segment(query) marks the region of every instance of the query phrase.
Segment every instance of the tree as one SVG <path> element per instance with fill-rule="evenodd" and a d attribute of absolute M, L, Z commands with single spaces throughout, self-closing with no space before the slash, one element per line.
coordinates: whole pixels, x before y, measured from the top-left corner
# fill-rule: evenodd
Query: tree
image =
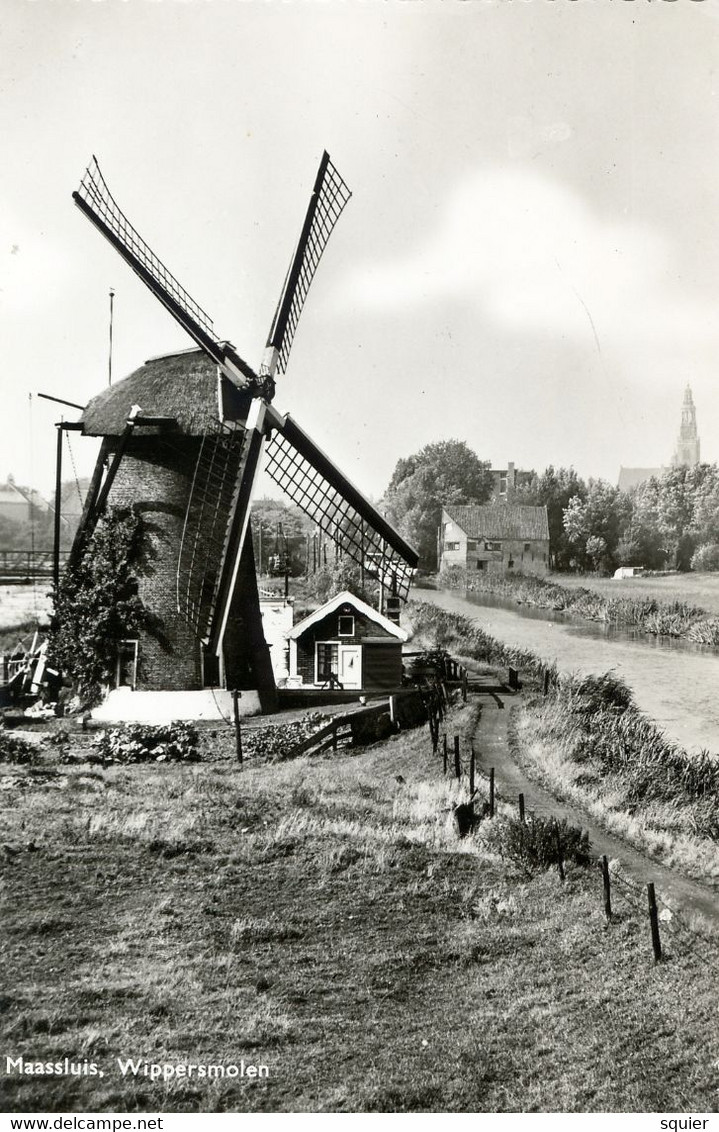
<path fill-rule="evenodd" d="M 291 575 L 296 576 L 306 573 L 307 564 L 307 536 L 313 534 L 317 528 L 298 506 L 283 501 L 265 497 L 252 502 L 251 526 L 255 559 L 258 574 L 267 574 L 274 559 L 279 558 L 284 566 L 285 558 Z"/>
<path fill-rule="evenodd" d="M 571 547 L 575 564 L 581 569 L 609 571 L 616 565 L 617 547 L 631 516 L 632 503 L 627 495 L 605 481 L 589 479 L 585 498 L 578 496 L 572 498 L 564 512 L 564 528 L 568 542 Z"/>
<path fill-rule="evenodd" d="M 382 503 L 387 516 L 398 528 L 419 553 L 421 569 L 432 570 L 437 568 L 437 532 L 440 524 L 442 508 L 447 506 L 481 504 L 489 498 L 493 486 L 489 462 L 481 460 L 463 441 L 449 440 L 429 444 L 413 455 L 398 461 Z"/>
<path fill-rule="evenodd" d="M 534 475 L 530 483 L 519 488 L 516 494 L 516 502 L 521 504 L 547 507 L 550 542 L 550 559 L 554 569 L 569 569 L 572 554 L 572 547 L 568 539 L 564 525 L 564 514 L 572 498 L 585 499 L 587 492 L 587 485 L 577 474 L 573 468 L 555 468 L 551 464 L 540 476 Z"/>

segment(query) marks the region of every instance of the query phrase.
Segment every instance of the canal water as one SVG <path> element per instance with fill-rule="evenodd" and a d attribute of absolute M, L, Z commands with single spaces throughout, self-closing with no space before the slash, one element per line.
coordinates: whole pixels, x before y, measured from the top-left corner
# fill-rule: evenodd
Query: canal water
<path fill-rule="evenodd" d="M 448 610 L 476 619 L 484 631 L 506 644 L 530 650 L 546 660 L 556 662 L 561 671 L 584 674 L 612 671 L 623 677 L 633 690 L 637 706 L 657 721 L 667 735 L 689 750 L 707 749 L 719 754 L 719 653 L 704 646 L 620 630 L 605 625 L 582 621 L 567 614 L 533 608 L 486 595 L 444 590 L 433 591 L 420 589 L 413 592 L 414 599 L 431 601 Z"/>

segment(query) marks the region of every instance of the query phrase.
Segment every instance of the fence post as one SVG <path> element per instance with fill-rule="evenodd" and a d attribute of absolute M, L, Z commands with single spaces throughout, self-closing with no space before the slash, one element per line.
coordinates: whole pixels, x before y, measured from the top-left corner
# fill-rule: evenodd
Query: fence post
<path fill-rule="evenodd" d="M 332 747 L 333 751 L 337 751 L 337 722 L 335 717 L 332 723 Z"/>
<path fill-rule="evenodd" d="M 511 666 L 508 669 L 508 684 L 511 691 L 517 691 L 519 682 L 518 679 L 518 670 Z"/>
<path fill-rule="evenodd" d="M 523 793 L 519 793 L 518 798 L 519 818 L 520 822 L 525 823 L 525 799 Z"/>
<path fill-rule="evenodd" d="M 242 766 L 243 760 L 243 756 L 241 730 L 239 707 L 239 693 L 237 689 L 232 691 L 234 723 L 235 729 L 237 762 Z"/>
<path fill-rule="evenodd" d="M 565 876 L 561 838 L 559 825 L 556 819 L 554 821 L 554 828 L 557 856 L 558 873 L 562 882 L 565 880 Z"/>
<path fill-rule="evenodd" d="M 468 693 L 468 676 L 466 667 L 463 667 L 462 672 L 462 694 L 463 702 L 467 703 Z"/>
<path fill-rule="evenodd" d="M 662 957 L 662 951 L 659 930 L 658 916 L 654 882 L 649 882 L 647 887 L 652 943 L 655 962 L 659 962 Z"/>
<path fill-rule="evenodd" d="M 460 736 L 455 734 L 454 739 L 454 754 L 455 776 L 459 781 L 461 777 L 460 741 Z"/>
<path fill-rule="evenodd" d="M 611 921 L 612 912 L 611 903 L 611 884 L 610 879 L 609 864 L 607 856 L 603 854 L 601 863 L 602 867 L 604 900 L 604 904 L 605 914 L 607 921 Z"/>
<path fill-rule="evenodd" d="M 475 789 L 475 754 L 474 745 L 471 743 L 470 752 L 469 788 L 470 794 L 470 798 L 474 797 Z"/>
<path fill-rule="evenodd" d="M 493 819 L 495 811 L 495 770 L 492 766 L 489 773 L 489 817 Z"/>
<path fill-rule="evenodd" d="M 550 682 L 550 677 L 549 670 L 545 669 L 544 673 L 543 684 L 543 695 L 546 696 L 548 695 Z"/>
<path fill-rule="evenodd" d="M 445 732 L 443 735 L 443 772 L 446 776 L 448 764 L 448 749 L 447 736 Z"/>
<path fill-rule="evenodd" d="M 397 725 L 397 699 L 396 695 L 389 695 L 389 707 L 390 719 L 393 725 Z"/>

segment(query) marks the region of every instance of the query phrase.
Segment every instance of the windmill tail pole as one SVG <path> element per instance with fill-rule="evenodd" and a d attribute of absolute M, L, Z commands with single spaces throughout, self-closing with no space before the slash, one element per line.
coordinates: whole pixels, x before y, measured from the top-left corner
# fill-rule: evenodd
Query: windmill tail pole
<path fill-rule="evenodd" d="M 53 555 L 53 580 L 55 596 L 59 589 L 60 565 L 60 518 L 62 471 L 62 447 L 63 433 L 62 422 L 56 426 L 56 468 L 55 491 L 54 530 Z"/>
<path fill-rule="evenodd" d="M 108 368 L 108 385 L 111 386 L 112 382 L 112 363 L 113 341 L 113 320 L 114 290 L 111 288 L 109 292 L 109 345 Z"/>

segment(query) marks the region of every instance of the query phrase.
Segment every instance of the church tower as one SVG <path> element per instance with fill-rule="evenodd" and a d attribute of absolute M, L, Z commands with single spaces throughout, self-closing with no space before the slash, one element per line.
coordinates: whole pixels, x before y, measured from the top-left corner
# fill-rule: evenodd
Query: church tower
<path fill-rule="evenodd" d="M 683 399 L 681 422 L 676 450 L 672 462 L 673 467 L 687 466 L 692 467 L 700 463 L 700 441 L 697 433 L 696 412 L 690 386 L 687 385 Z"/>

